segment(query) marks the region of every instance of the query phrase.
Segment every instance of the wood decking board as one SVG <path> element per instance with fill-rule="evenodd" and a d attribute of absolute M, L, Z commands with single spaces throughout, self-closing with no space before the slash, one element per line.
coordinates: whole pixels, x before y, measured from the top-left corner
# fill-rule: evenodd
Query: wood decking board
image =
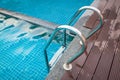
<path fill-rule="evenodd" d="M 119 34 L 118 38 L 119 36 L 119 41 L 118 41 L 116 50 L 114 56 L 113 65 L 112 63 L 111 69 L 109 73 L 110 74 L 108 78 L 108 80 L 120 80 L 120 32 L 116 33 Z M 114 29 L 115 33 L 116 31 L 120 31 L 120 8 L 119 11 L 118 15 L 119 14 L 117 21 L 116 22 L 116 24 Z"/>
<path fill-rule="evenodd" d="M 117 45 L 117 42 L 115 42 L 116 40 L 111 39 L 106 42 L 108 42 L 106 46 L 105 48 L 104 46 L 105 49 L 102 55 L 99 63 L 95 73 L 93 77 L 93 80 L 107 80 L 109 73 L 110 68 L 114 55 L 115 49 Z M 112 47 L 109 47 L 110 46 Z"/>
<path fill-rule="evenodd" d="M 77 78 L 80 70 L 81 70 L 81 68 L 83 65 L 88 55 L 85 55 L 89 53 L 93 45 L 93 40 L 95 40 L 98 34 L 98 32 L 96 33 L 88 40 L 87 39 L 87 43 L 90 43 L 86 45 L 88 46 L 87 47 L 86 52 L 82 53 L 84 54 L 82 55 L 72 63 L 72 64 L 74 68 L 69 72 L 66 71 L 61 79 L 62 80 L 73 80 Z M 91 26 L 96 27 L 97 24 L 98 26 L 99 21 L 95 21 L 93 25 L 92 23 Z"/>
<path fill-rule="evenodd" d="M 97 14 L 95 12 L 94 14 L 93 12 L 92 17 L 90 17 L 88 21 L 90 21 L 86 23 L 86 27 L 90 29 L 94 28 L 93 27 L 92 25 L 94 24 L 97 19 L 98 18 L 99 18 Z"/>
<path fill-rule="evenodd" d="M 89 19 L 86 23 L 86 27 L 91 29 L 95 26 L 92 25 L 94 25 L 96 20 L 98 20 L 99 17 L 98 16 L 95 12 Z M 99 3 L 103 6 L 99 6 L 98 9 L 101 11 L 103 11 L 104 8 L 107 3 L 107 1 L 106 0 L 102 0 L 102 3 Z M 105 14 L 105 16 L 106 16 L 106 15 Z"/>
<path fill-rule="evenodd" d="M 118 45 L 116 49 L 115 57 L 113 63 L 111 70 L 110 75 L 108 80 L 120 80 L 120 41 L 119 39 Z"/>
<path fill-rule="evenodd" d="M 61 80 L 75 80 L 77 78 L 82 66 L 83 66 L 86 60 L 87 57 L 92 47 L 95 39 L 96 40 L 97 36 L 99 33 L 100 30 L 91 37 L 90 37 L 90 39 L 87 40 L 87 42 L 88 44 L 87 44 L 87 49 L 86 49 L 86 52 L 83 53 L 83 55 L 80 56 L 78 59 L 76 59 L 72 64 L 74 68 L 70 72 L 68 72 L 67 71 L 64 74 Z M 96 27 L 98 25 L 99 21 L 97 21 L 92 25 Z M 72 76 L 74 76 L 72 77 Z M 74 78 L 73 78 L 74 77 Z"/>
<path fill-rule="evenodd" d="M 72 63 L 72 64 L 74 68 L 70 71 L 72 72 L 68 72 L 66 71 L 63 76 L 61 80 L 73 80 L 73 77 L 71 77 L 71 75 L 74 76 L 74 79 L 76 79 L 80 70 L 81 70 L 81 68 L 83 65 L 87 57 L 87 55 L 85 55 L 91 51 L 89 50 L 93 47 L 91 45 L 94 43 L 92 42 L 86 45 L 89 47 L 87 48 L 86 53 L 82 53 L 84 54 L 82 55 Z M 92 38 L 95 39 L 97 37 Z M 98 23 L 97 22 L 97 24 L 98 24 Z M 89 49 L 88 50 L 88 48 L 89 48 Z"/>
<path fill-rule="evenodd" d="M 113 15 L 118 13 L 118 9 L 116 9 L 112 10 L 112 7 L 109 15 L 108 18 L 110 20 L 112 20 L 112 21 L 110 28 L 112 29 L 109 29 L 109 33 L 108 32 L 109 36 L 108 35 L 109 39 L 107 42 L 107 46 L 103 53 L 97 68 L 95 73 L 93 77 L 93 80 L 97 80 L 95 79 L 102 80 L 107 80 L 108 76 L 109 76 L 109 72 L 111 67 L 114 56 L 115 49 L 117 45 L 117 42 L 118 38 L 114 39 L 116 38 L 113 39 L 112 37 L 112 39 L 110 38 L 112 34 L 113 33 L 110 33 L 113 29 L 114 31 L 115 26 L 113 25 L 116 24 L 115 22 L 120 19 L 117 18 L 116 20 L 116 17 Z M 116 5 L 117 0 L 114 5 L 117 7 L 119 5 Z M 113 20 L 114 19 L 114 22 Z M 104 42 L 104 39 L 103 40 Z"/>
<path fill-rule="evenodd" d="M 66 72 L 61 80 L 120 80 L 120 64 L 119 66 L 120 60 L 120 49 L 119 51 L 120 47 L 120 0 L 101 0 L 99 8 L 102 12 L 104 17 L 104 24 L 102 28 L 103 29 L 101 29 L 91 37 L 87 40 L 87 49 L 86 51 L 88 55 L 84 54 L 84 55 L 79 57 L 77 60 L 72 63 L 74 66 L 72 71 L 68 73 L 69 72 Z M 93 14 L 90 19 L 88 21 L 86 25 L 91 26 L 90 28 L 92 28 L 98 23 L 97 16 L 93 16 Z M 70 75 L 68 74 L 72 74 L 74 78 L 70 77 Z M 92 20 L 94 20 L 95 21 L 91 23 Z M 119 39 L 119 44 L 118 41 L 118 37 Z M 86 55 L 86 57 L 84 56 Z"/>
<path fill-rule="evenodd" d="M 101 51 L 95 46 L 94 46 L 90 54 L 90 55 L 87 60 L 85 64 L 86 64 L 81 71 L 81 74 L 79 74 L 78 80 L 87 80 L 91 79 L 93 75 L 96 68 L 98 62 L 101 55 L 102 51 Z M 102 31 L 98 39 L 96 40 L 98 41 L 102 41 L 102 39 L 107 39 L 107 37 L 108 35 L 104 33 L 108 32 L 107 29 L 108 31 L 108 27 L 105 27 L 110 25 L 110 22 L 108 22 L 104 24 Z M 108 3 L 107 5 L 109 5 Z M 84 75 L 83 73 L 84 71 Z M 107 7 L 107 6 L 106 5 L 106 7 Z M 106 14 L 106 16 L 107 16 L 107 15 Z M 104 35 L 104 36 L 103 37 L 103 35 Z M 101 37 L 100 38 L 100 36 L 101 36 Z"/>
<path fill-rule="evenodd" d="M 91 51 L 89 56 L 88 57 L 86 62 L 81 71 L 79 75 L 78 80 L 90 80 L 92 77 L 96 68 L 98 62 L 100 58 L 101 54 L 103 51 L 104 50 L 99 48 L 103 47 L 104 49 L 105 43 L 101 43 L 102 41 L 102 39 L 107 39 L 108 34 L 104 34 L 108 31 L 108 27 L 105 26 L 109 25 L 109 22 L 108 22 L 104 24 L 103 27 L 102 31 L 101 31 L 100 35 L 96 41 L 94 46 Z M 99 47 L 99 44 L 103 45 Z"/>
<path fill-rule="evenodd" d="M 72 65 L 74 68 L 73 67 L 71 71 L 65 71 L 65 72 L 62 78 L 60 79 L 63 80 L 75 80 L 76 79 L 81 68 L 80 66 L 76 64 L 78 60 L 79 59 L 75 60 L 72 64 Z"/>
<path fill-rule="evenodd" d="M 61 80 L 73 80 L 77 78 L 79 71 L 82 69 L 80 67 L 76 66 L 76 64 L 75 63 L 77 63 L 78 65 L 83 66 L 83 64 L 85 61 L 86 60 L 87 56 L 85 57 L 85 55 L 84 54 L 81 56 L 75 61 L 75 63 L 73 63 L 73 67 L 75 68 L 73 70 L 71 70 L 71 72 L 68 72 L 66 71 L 64 74 Z M 95 40 L 96 37 L 97 37 L 98 34 L 98 32 L 93 35 L 89 40 L 86 42 L 90 44 L 87 44 L 87 47 L 88 47 L 86 51 L 88 53 L 89 53 L 91 48 L 92 48 L 93 45 L 93 42 L 92 41 Z M 99 21 L 95 21 L 94 23 L 90 24 L 92 26 L 92 28 L 95 27 L 99 23 Z M 98 16 L 96 15 L 96 18 L 93 17 L 94 15 L 93 15 L 92 18 L 90 18 L 90 20 L 93 20 L 92 18 L 94 18 L 94 21 L 96 19 L 97 20 Z M 81 59 L 85 59 L 81 61 Z M 74 78 L 72 76 L 74 76 Z M 90 48 L 88 49 L 88 48 Z M 77 62 L 77 61 L 79 61 Z M 71 75 L 73 75 L 71 76 Z M 81 62 L 80 61 L 81 61 Z M 77 73 L 77 74 L 76 74 Z"/>

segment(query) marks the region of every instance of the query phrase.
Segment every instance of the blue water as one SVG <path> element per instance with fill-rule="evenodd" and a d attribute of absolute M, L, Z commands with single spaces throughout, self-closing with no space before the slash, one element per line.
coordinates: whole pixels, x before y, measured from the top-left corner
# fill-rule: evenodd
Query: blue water
<path fill-rule="evenodd" d="M 50 33 L 50 31 L 45 28 L 42 27 L 37 25 L 34 25 L 25 21 L 18 19 L 10 17 L 0 22 L 0 80 L 44 80 L 48 73 L 47 72 L 47 67 L 45 63 L 44 53 L 43 50 L 49 37 Z M 49 61 L 53 57 L 54 53 L 58 50 L 61 45 L 54 40 L 51 44 L 49 48 L 47 49 Z M 36 36 L 38 37 L 35 37 Z"/>
<path fill-rule="evenodd" d="M 31 16 L 42 19 L 47 21 L 56 23 L 57 24 L 67 24 L 69 21 L 71 17 L 76 11 L 77 10 L 81 7 L 84 6 L 89 5 L 94 1 L 92 0 L 0 0 L 0 8 L 4 8 L 10 10 L 18 12 Z"/>
<path fill-rule="evenodd" d="M 6 16 L 5 20 L 0 20 L 0 80 L 44 80 L 48 73 L 47 72 L 47 68 L 45 62 L 44 54 L 43 49 L 51 33 L 49 30 L 37 25 L 18 19 L 12 17 L 7 15 L 3 15 Z M 75 12 L 77 10 L 82 6 L 86 5 L 90 5 L 90 4 L 93 0 L 47 0 L 0 0 L 0 8 L 5 8 L 5 9 L 14 11 L 41 19 L 59 24 L 67 24 L 67 23 L 71 17 Z M 47 49 L 49 62 L 52 57 L 53 57 L 54 53 L 58 50 L 61 45 L 62 37 L 61 35 L 58 35 L 55 39 L 51 44 L 49 48 Z M 71 36 L 67 36 L 69 43 L 72 39 L 73 38 L 69 39 L 69 37 Z"/>

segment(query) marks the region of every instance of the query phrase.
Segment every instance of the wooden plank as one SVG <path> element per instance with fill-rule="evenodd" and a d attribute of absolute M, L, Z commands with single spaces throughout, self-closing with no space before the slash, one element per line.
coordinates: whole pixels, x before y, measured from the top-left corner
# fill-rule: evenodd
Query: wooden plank
<path fill-rule="evenodd" d="M 99 63 L 95 73 L 93 77 L 93 80 L 97 80 L 95 79 L 100 80 L 107 80 L 108 76 L 109 76 L 109 72 L 111 68 L 112 62 L 114 58 L 115 48 L 116 50 L 117 42 L 119 37 L 118 35 L 115 39 L 115 35 L 113 36 L 113 30 L 115 30 L 114 28 L 116 27 L 115 24 L 120 20 L 119 16 L 115 21 L 114 24 L 112 24 L 111 28 L 110 26 L 111 30 L 110 32 L 109 30 L 109 36 L 110 34 L 109 39 L 107 45 L 107 46 L 104 51 L 102 55 Z M 109 15 L 110 17 L 113 15 Z M 115 12 L 118 13 L 118 11 Z M 116 31 L 114 31 L 115 34 Z M 118 6 L 117 4 L 116 6 Z M 111 13 L 113 13 L 112 11 Z"/>
<path fill-rule="evenodd" d="M 113 64 L 111 68 L 110 74 L 108 80 L 120 80 L 120 9 L 119 8 L 119 12 L 118 21 L 116 23 L 114 31 L 113 31 L 115 34 L 114 38 L 115 38 L 119 37 L 119 42 L 117 43 L 118 45 L 116 49 L 115 58 L 114 56 Z"/>
<path fill-rule="evenodd" d="M 115 18 L 117 15 L 116 14 L 115 11 L 117 11 L 118 7 L 115 6 L 117 2 L 118 3 L 118 0 L 110 1 L 110 0 L 108 0 L 108 4 L 106 6 L 103 11 L 105 12 L 103 13 L 104 19 L 109 19 L 112 18 L 110 17 L 112 15 L 113 18 Z M 108 17 L 107 15 L 110 15 L 109 18 Z M 115 4 L 112 3 L 116 2 Z M 117 4 L 118 6 L 119 4 Z M 114 14 L 114 16 L 112 14 Z M 111 12 L 112 12 L 112 13 Z"/>
<path fill-rule="evenodd" d="M 78 72 L 80 69 L 80 67 L 78 65 L 77 67 L 75 63 L 72 63 L 72 64 L 74 68 L 70 71 L 65 71 L 64 75 L 62 76 L 61 80 L 75 80 L 75 79 L 77 76 Z"/>
<path fill-rule="evenodd" d="M 86 23 L 85 26 L 90 29 L 94 28 L 94 27 L 93 24 L 94 26 L 96 19 L 97 21 L 99 17 L 98 16 L 96 13 L 93 13 L 92 15 Z M 103 11 L 104 8 L 107 3 L 107 1 L 106 0 L 102 0 L 99 4 L 101 6 L 98 6 L 98 9 L 101 11 Z M 106 15 L 105 14 L 105 16 L 106 16 Z"/>
<path fill-rule="evenodd" d="M 95 28 L 91 25 L 94 25 L 95 21 L 99 18 L 97 14 L 95 13 L 92 14 L 92 15 L 87 22 L 86 21 L 85 27 L 90 29 Z"/>
<path fill-rule="evenodd" d="M 109 27 L 106 27 L 110 25 L 110 21 L 109 21 L 103 25 L 103 28 L 100 34 L 100 35 L 97 40 L 96 40 L 94 45 L 92 49 L 91 50 L 90 55 L 89 55 L 85 64 L 81 70 L 79 76 L 78 75 L 78 80 L 90 80 L 92 77 L 98 62 L 102 52 L 103 52 L 104 47 L 106 42 L 102 42 L 102 39 L 107 39 L 108 34 L 105 33 L 108 32 Z"/>
<path fill-rule="evenodd" d="M 97 64 L 97 62 L 98 62 L 101 55 L 102 54 L 99 54 L 103 52 L 101 50 L 100 52 L 98 48 L 94 46 L 92 49 L 90 54 L 85 64 L 78 77 L 78 80 L 90 80 L 92 77 L 96 68 Z M 106 29 L 106 25 L 107 26 L 110 26 L 110 22 L 106 22 L 108 23 L 105 23 L 104 27 L 103 25 L 104 28 L 101 33 L 101 38 L 99 37 L 97 41 L 102 41 L 102 39 L 107 39 L 108 33 L 106 36 L 106 32 L 108 32 L 108 27 Z M 115 2 L 111 1 L 113 2 L 112 4 L 110 3 L 108 3 L 109 6 L 111 4 L 112 7 L 113 4 Z M 102 43 L 105 44 L 105 42 Z M 108 6 L 107 5 L 107 7 L 108 7 Z M 106 9 L 107 9 L 107 8 L 106 7 Z M 104 9 L 104 11 L 105 11 L 105 10 Z M 94 54 L 93 55 L 93 53 L 94 53 Z"/>
<path fill-rule="evenodd" d="M 99 10 L 102 11 L 103 11 L 106 6 L 107 5 L 109 0 L 100 0 L 98 7 Z"/>
<path fill-rule="evenodd" d="M 86 45 L 87 43 L 86 47 L 87 47 L 84 53 L 82 53 L 84 54 L 80 56 L 75 62 L 76 64 L 82 67 L 84 64 L 87 57 L 88 56 L 93 45 L 95 40 L 97 39 L 97 35 L 98 35 L 100 30 L 93 35 L 92 36 L 92 37 L 87 40 Z M 97 26 L 99 22 L 100 21 L 96 21 L 94 25 L 95 26 Z"/>
<path fill-rule="evenodd" d="M 84 55 L 82 55 L 72 63 L 74 68 L 69 72 L 66 71 L 63 76 L 61 80 L 71 80 L 76 79 L 78 75 L 80 70 L 82 69 L 80 68 L 84 65 L 84 61 L 85 62 L 89 52 L 90 52 L 91 49 L 93 45 L 94 41 L 95 40 L 96 40 L 99 33 L 99 31 L 93 35 L 87 42 L 88 42 L 86 52 L 82 54 Z M 94 26 L 96 26 L 99 22 L 100 21 L 97 21 Z"/>
<path fill-rule="evenodd" d="M 75 61 L 74 61 L 73 65 L 74 65 L 74 69 L 70 72 L 65 72 L 64 77 L 63 75 L 62 80 L 71 80 L 76 79 L 76 78 L 78 74 L 81 69 L 79 66 L 83 65 L 87 57 L 85 54 L 81 56 Z M 98 34 L 96 34 L 95 37 L 93 36 L 87 41 L 89 42 L 93 42 L 91 43 L 87 46 L 89 46 L 87 49 L 87 53 L 89 53 L 92 47 L 92 45 L 94 42 L 93 41 L 95 40 L 96 36 L 98 36 Z M 93 24 L 90 25 L 97 25 L 95 24 L 96 22 Z M 77 64 L 74 64 L 75 62 Z M 74 75 L 74 79 L 73 77 Z M 98 22 L 97 21 L 97 23 L 98 23 Z M 72 76 L 71 77 L 71 75 L 72 75 Z"/>
<path fill-rule="evenodd" d="M 73 70 L 71 70 L 75 72 L 73 73 L 74 79 L 76 79 L 78 75 L 78 74 L 83 66 L 92 48 L 94 44 L 94 42 L 97 38 L 101 30 L 100 30 L 97 32 L 93 35 L 92 34 L 92 38 L 91 36 L 87 41 L 87 46 L 86 50 L 80 57 L 76 59 L 73 63 L 75 65 Z M 94 26 L 98 25 L 99 21 L 96 21 L 94 25 Z M 79 66 L 79 70 L 78 68 Z"/>
<path fill-rule="evenodd" d="M 78 74 L 81 69 L 80 67 L 83 66 L 84 63 L 87 57 L 84 53 L 83 55 L 79 57 L 76 61 L 74 61 L 73 65 L 74 69 L 72 70 L 70 71 L 72 72 L 65 72 L 61 80 L 72 80 L 77 78 Z M 86 52 L 89 53 L 93 45 L 93 41 L 96 39 L 99 32 L 98 32 L 92 36 L 87 42 L 88 42 L 87 47 L 88 45 Z M 95 20 L 94 24 L 91 24 L 91 26 L 96 26 L 97 25 L 99 21 L 96 22 Z M 74 76 L 74 77 L 73 78 L 73 76 Z"/>
<path fill-rule="evenodd" d="M 114 55 L 115 49 L 117 45 L 118 44 L 114 41 L 116 40 L 110 39 L 107 44 L 107 48 L 106 46 L 105 49 L 102 55 L 99 63 L 95 73 L 93 77 L 93 80 L 107 80 L 109 73 L 110 67 L 112 64 L 111 65 Z M 114 42 L 115 42 L 115 43 L 114 44 Z"/>
<path fill-rule="evenodd" d="M 120 0 L 116 0 L 114 5 L 110 7 L 112 8 L 108 9 L 109 11 L 110 9 L 110 15 L 109 13 L 108 19 L 116 19 L 118 14 L 117 15 L 118 8 L 119 10 L 120 2 L 119 4 Z"/>
<path fill-rule="evenodd" d="M 116 49 L 115 57 L 113 63 L 111 70 L 110 75 L 108 80 L 120 80 L 120 41 L 119 39 L 118 45 Z"/>
<path fill-rule="evenodd" d="M 97 37 L 98 33 L 97 33 L 93 35 L 88 41 L 87 47 L 88 46 L 85 53 L 82 54 L 84 55 L 82 55 L 72 63 L 72 64 L 74 68 L 70 71 L 68 72 L 66 71 L 61 79 L 62 80 L 71 80 L 76 79 L 78 75 L 80 70 L 81 70 L 81 68 L 83 65 L 87 57 L 86 53 L 87 55 L 90 51 L 93 45 L 93 39 L 94 41 Z M 93 26 L 96 26 L 99 22 L 100 21 L 95 21 L 94 24 L 90 24 Z"/>
<path fill-rule="evenodd" d="M 86 49 L 86 52 L 85 51 L 83 55 L 80 56 L 76 61 L 78 65 L 83 66 L 84 63 L 87 57 L 87 55 L 88 55 L 91 49 L 93 47 L 94 42 L 96 40 L 99 34 L 99 32 L 100 30 L 96 32 L 94 35 L 93 35 L 87 40 L 87 49 Z M 99 20 L 96 19 L 96 20 L 93 25 L 91 24 L 93 27 L 96 27 L 99 24 Z M 102 11 L 102 9 L 104 8 L 107 1 L 105 1 L 103 0 L 103 2 L 102 3 L 104 2 L 104 4 L 103 3 L 101 8 L 99 7 L 101 10 Z M 91 21 L 91 20 L 88 20 L 88 21 Z M 90 16 L 93 17 L 93 16 Z M 106 17 L 104 16 L 104 17 Z M 104 7 L 103 6 L 104 6 Z M 94 16 L 95 17 L 95 16 Z"/>

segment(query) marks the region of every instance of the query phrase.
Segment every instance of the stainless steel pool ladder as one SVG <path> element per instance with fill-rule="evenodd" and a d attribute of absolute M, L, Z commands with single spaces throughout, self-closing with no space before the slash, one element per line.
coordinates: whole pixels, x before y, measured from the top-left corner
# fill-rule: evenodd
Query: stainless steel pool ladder
<path fill-rule="evenodd" d="M 64 25 L 60 26 L 54 30 L 49 40 L 48 40 L 47 44 L 44 49 L 45 54 L 46 64 L 48 68 L 48 72 L 50 70 L 49 61 L 48 60 L 47 51 L 46 50 L 52 41 L 56 33 L 57 32 L 62 29 L 63 29 L 64 33 L 64 42 L 63 40 L 64 45 L 62 46 L 66 47 L 66 30 L 70 30 L 77 34 L 79 37 L 81 41 L 80 42 L 82 46 L 79 52 L 76 54 L 66 62 L 63 66 L 65 70 L 71 70 L 72 68 L 72 67 L 71 63 L 81 55 L 82 55 L 85 50 L 86 46 L 85 48 L 85 40 L 92 36 L 94 33 L 100 29 L 103 23 L 103 17 L 101 13 L 97 8 L 90 6 L 85 6 L 81 8 L 73 15 L 73 16 L 68 24 L 69 25 Z M 100 19 L 100 21 L 98 25 L 95 27 L 97 28 L 95 28 L 91 31 L 89 33 L 87 36 L 87 37 L 84 38 L 84 34 L 83 36 L 82 33 L 78 30 L 77 29 L 72 27 L 73 26 L 70 26 L 75 20 L 83 10 L 91 10 L 97 13 Z"/>
<path fill-rule="evenodd" d="M 100 21 L 98 25 L 91 31 L 90 30 L 89 34 L 84 38 L 87 39 L 93 35 L 94 33 L 100 29 L 103 23 L 103 16 L 100 11 L 100 10 L 94 7 L 90 6 L 83 6 L 85 7 L 81 7 L 73 16 L 68 24 L 68 25 L 72 25 L 73 22 L 74 24 L 74 22 L 79 15 L 83 10 L 91 10 L 97 13 L 99 17 Z M 63 66 L 65 70 L 71 70 L 72 69 L 72 65 L 70 64 L 77 58 L 73 56 L 73 57 L 68 60 Z M 85 49 L 81 49 L 78 53 L 80 54 L 78 55 L 77 56 L 77 57 L 83 54 L 83 53 Z M 66 33 L 64 33 L 64 39 L 66 37 Z M 66 32 L 65 30 L 64 32 Z M 67 41 L 63 41 L 65 42 Z M 83 36 L 84 36 L 84 35 L 83 34 Z M 64 44 L 65 44 L 66 43 L 64 43 Z M 82 46 L 82 48 L 83 48 L 83 47 Z M 76 55 L 76 54 L 75 53 L 75 55 Z"/>
<path fill-rule="evenodd" d="M 67 30 L 68 30 L 72 31 L 79 36 L 80 40 L 80 45 L 81 43 L 82 47 L 80 51 L 84 51 L 85 47 L 85 40 L 86 40 L 80 31 L 75 28 L 68 25 L 62 25 L 60 26 L 54 30 L 49 40 L 48 41 L 48 42 L 44 50 L 45 54 L 46 62 L 47 68 L 48 66 L 48 72 L 50 69 L 50 67 L 48 59 L 47 52 L 46 50 L 52 41 L 58 31 L 66 29 Z M 70 59 L 73 61 L 76 57 L 77 58 L 78 55 L 79 55 L 81 54 L 77 54 L 76 56 L 75 54 L 75 58 Z"/>

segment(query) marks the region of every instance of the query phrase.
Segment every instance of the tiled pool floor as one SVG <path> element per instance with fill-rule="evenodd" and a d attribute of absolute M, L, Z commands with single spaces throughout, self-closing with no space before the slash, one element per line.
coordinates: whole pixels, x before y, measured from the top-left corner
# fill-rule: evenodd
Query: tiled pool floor
<path fill-rule="evenodd" d="M 50 31 L 47 29 L 37 25 L 27 22 L 23 20 L 12 17 L 7 15 L 1 14 L 0 15 L 0 80 L 44 80 L 47 74 L 47 71 L 45 63 L 44 54 L 43 49 L 50 35 Z M 49 54 L 48 55 L 50 60 L 51 58 L 60 46 L 61 45 L 56 42 L 58 41 L 53 41 L 51 44 L 49 49 L 48 50 Z"/>

